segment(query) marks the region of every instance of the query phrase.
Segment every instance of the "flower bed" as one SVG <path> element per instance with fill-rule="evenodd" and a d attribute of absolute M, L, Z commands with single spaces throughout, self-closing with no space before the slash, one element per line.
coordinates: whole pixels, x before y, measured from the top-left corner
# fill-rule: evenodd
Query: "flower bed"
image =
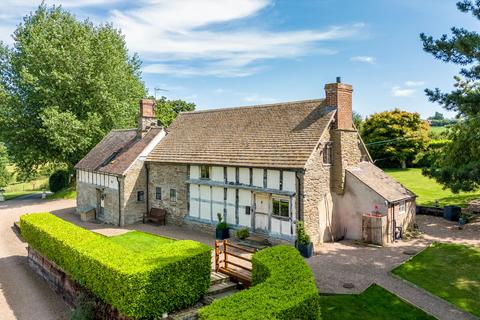
<path fill-rule="evenodd" d="M 281 245 L 260 251 L 253 256 L 252 260 L 253 270 L 252 275 L 253 287 L 226 298 L 214 302 L 210 305 L 200 309 L 199 315 L 201 320 L 209 320 L 234 319 L 238 320 L 263 319 L 320 319 L 320 298 L 314 282 L 313 276 L 311 271 L 295 248 L 289 246 Z"/>
<path fill-rule="evenodd" d="M 162 244 L 143 253 L 133 251 L 115 243 L 108 238 L 76 226 L 48 213 L 22 215 L 20 221 L 21 234 L 30 246 L 55 263 L 80 284 L 88 289 L 98 297 L 115 308 L 121 313 L 132 318 L 154 318 L 161 317 L 163 313 L 192 305 L 206 293 L 210 284 L 211 257 L 209 247 L 194 241 L 186 240 Z"/>

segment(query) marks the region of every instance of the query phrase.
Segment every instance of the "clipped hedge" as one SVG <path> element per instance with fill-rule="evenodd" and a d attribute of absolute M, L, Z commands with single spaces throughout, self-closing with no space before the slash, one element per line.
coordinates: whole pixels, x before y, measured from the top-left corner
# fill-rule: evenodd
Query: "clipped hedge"
<path fill-rule="evenodd" d="M 209 288 L 211 265 L 210 248 L 203 244 L 189 240 L 166 243 L 142 253 L 137 253 L 121 246 L 105 237 L 74 225 L 48 213 L 22 215 L 20 222 L 21 234 L 31 247 L 35 249 L 59 266 L 68 274 L 98 297 L 125 315 L 134 318 L 161 318 L 163 313 L 182 308 L 193 304 L 201 298 Z"/>
<path fill-rule="evenodd" d="M 49 178 L 49 188 L 51 192 L 55 193 L 67 187 L 68 187 L 69 183 L 70 175 L 68 171 L 66 170 L 56 170 Z"/>
<path fill-rule="evenodd" d="M 295 248 L 285 245 L 281 245 L 263 250 L 255 254 L 252 259 L 253 269 L 252 277 L 253 287 L 223 299 L 215 301 L 210 305 L 200 309 L 199 315 L 201 320 L 210 320 L 231 319 L 239 320 L 262 319 L 321 319 L 320 312 L 320 298 L 314 282 L 313 275 L 311 271 Z"/>

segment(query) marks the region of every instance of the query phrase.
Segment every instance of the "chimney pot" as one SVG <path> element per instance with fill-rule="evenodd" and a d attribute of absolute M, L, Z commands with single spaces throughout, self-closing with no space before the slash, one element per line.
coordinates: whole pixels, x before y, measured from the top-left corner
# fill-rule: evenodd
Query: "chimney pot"
<path fill-rule="evenodd" d="M 336 78 L 336 83 L 341 83 L 341 78 L 342 77 L 338 76 Z"/>

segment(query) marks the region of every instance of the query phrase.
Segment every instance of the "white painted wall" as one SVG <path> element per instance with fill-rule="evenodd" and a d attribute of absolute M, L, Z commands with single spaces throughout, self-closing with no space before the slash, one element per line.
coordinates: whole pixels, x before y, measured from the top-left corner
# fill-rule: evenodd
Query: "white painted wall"
<path fill-rule="evenodd" d="M 227 223 L 232 224 L 236 224 L 235 211 L 235 189 L 231 188 L 227 188 L 227 199 L 226 203 L 227 215 Z"/>
<path fill-rule="evenodd" d="M 206 220 L 211 220 L 212 216 L 211 215 L 211 191 L 209 186 L 205 186 L 201 185 L 200 188 L 200 218 Z"/>
<path fill-rule="evenodd" d="M 101 187 L 110 188 L 118 191 L 118 182 L 116 176 L 111 175 L 107 174 L 90 172 L 82 170 L 77 170 L 77 178 L 79 182 L 87 183 Z"/>
<path fill-rule="evenodd" d="M 296 181 L 295 172 L 291 171 L 283 171 L 283 190 L 294 192 L 296 192 Z"/>
<path fill-rule="evenodd" d="M 238 213 L 238 215 L 239 219 L 238 224 L 242 226 L 251 227 L 251 215 L 247 215 L 246 213 L 245 206 L 251 206 L 252 202 L 251 193 L 251 191 L 247 190 L 240 190 L 242 189 L 238 190 L 239 194 Z"/>
<path fill-rule="evenodd" d="M 191 183 L 189 192 L 190 196 L 190 210 L 189 214 L 191 217 L 200 218 L 200 214 L 199 195 L 200 195 L 199 190 L 199 186 L 197 185 L 192 184 Z"/>
<path fill-rule="evenodd" d="M 212 215 L 213 221 L 217 222 L 218 220 L 217 215 L 219 212 L 222 217 L 223 217 L 224 209 L 224 188 L 218 187 L 212 187 Z"/>
<path fill-rule="evenodd" d="M 235 167 L 227 167 L 227 182 L 231 182 L 235 183 L 236 181 L 236 171 Z"/>
<path fill-rule="evenodd" d="M 239 183 L 247 185 L 251 184 L 250 183 L 250 172 L 249 168 L 239 168 Z"/>
<path fill-rule="evenodd" d="M 253 168 L 252 176 L 252 184 L 255 186 L 259 187 L 263 187 L 263 184 L 264 170 L 262 169 Z"/>
<path fill-rule="evenodd" d="M 267 170 L 267 188 L 274 189 L 279 189 L 280 187 L 280 171 L 278 170 Z"/>
<path fill-rule="evenodd" d="M 190 179 L 199 179 L 200 177 L 200 167 L 196 165 L 191 165 L 190 168 Z"/>
<path fill-rule="evenodd" d="M 224 182 L 224 167 L 214 166 L 212 167 L 211 168 L 211 180 L 215 181 Z"/>

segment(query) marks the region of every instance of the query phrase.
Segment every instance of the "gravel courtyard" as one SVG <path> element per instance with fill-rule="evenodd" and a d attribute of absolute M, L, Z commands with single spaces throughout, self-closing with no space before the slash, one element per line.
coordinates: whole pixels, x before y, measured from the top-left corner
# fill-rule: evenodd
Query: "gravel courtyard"
<path fill-rule="evenodd" d="M 441 319 L 477 319 L 462 312 L 445 302 L 407 284 L 389 274 L 391 270 L 409 258 L 404 252 L 411 250 L 418 252 L 434 241 L 461 243 L 480 245 L 480 223 L 470 225 L 464 230 L 457 230 L 455 224 L 439 218 L 418 215 L 417 222 L 423 234 L 421 238 L 398 242 L 391 246 L 379 248 L 360 245 L 352 241 L 325 244 L 320 254 L 307 260 L 314 273 L 317 286 L 322 293 L 360 293 L 373 283 L 377 283 L 383 287 Z M 107 235 L 121 234 L 131 229 L 139 230 L 182 239 L 193 239 L 211 245 L 215 242 L 211 235 L 171 226 L 158 227 L 150 225 L 138 224 L 125 228 L 81 222 L 74 214 L 75 200 L 61 200 L 47 201 L 39 199 L 24 199 L 5 202 L 0 204 L 0 319 L 68 319 L 70 311 L 60 298 L 36 275 L 30 272 L 26 260 L 26 244 L 22 242 L 12 228 L 13 222 L 18 220 L 21 214 L 32 212 L 52 212 L 58 216 L 91 230 Z M 348 290 L 342 286 L 346 283 L 354 284 L 354 288 Z"/>

